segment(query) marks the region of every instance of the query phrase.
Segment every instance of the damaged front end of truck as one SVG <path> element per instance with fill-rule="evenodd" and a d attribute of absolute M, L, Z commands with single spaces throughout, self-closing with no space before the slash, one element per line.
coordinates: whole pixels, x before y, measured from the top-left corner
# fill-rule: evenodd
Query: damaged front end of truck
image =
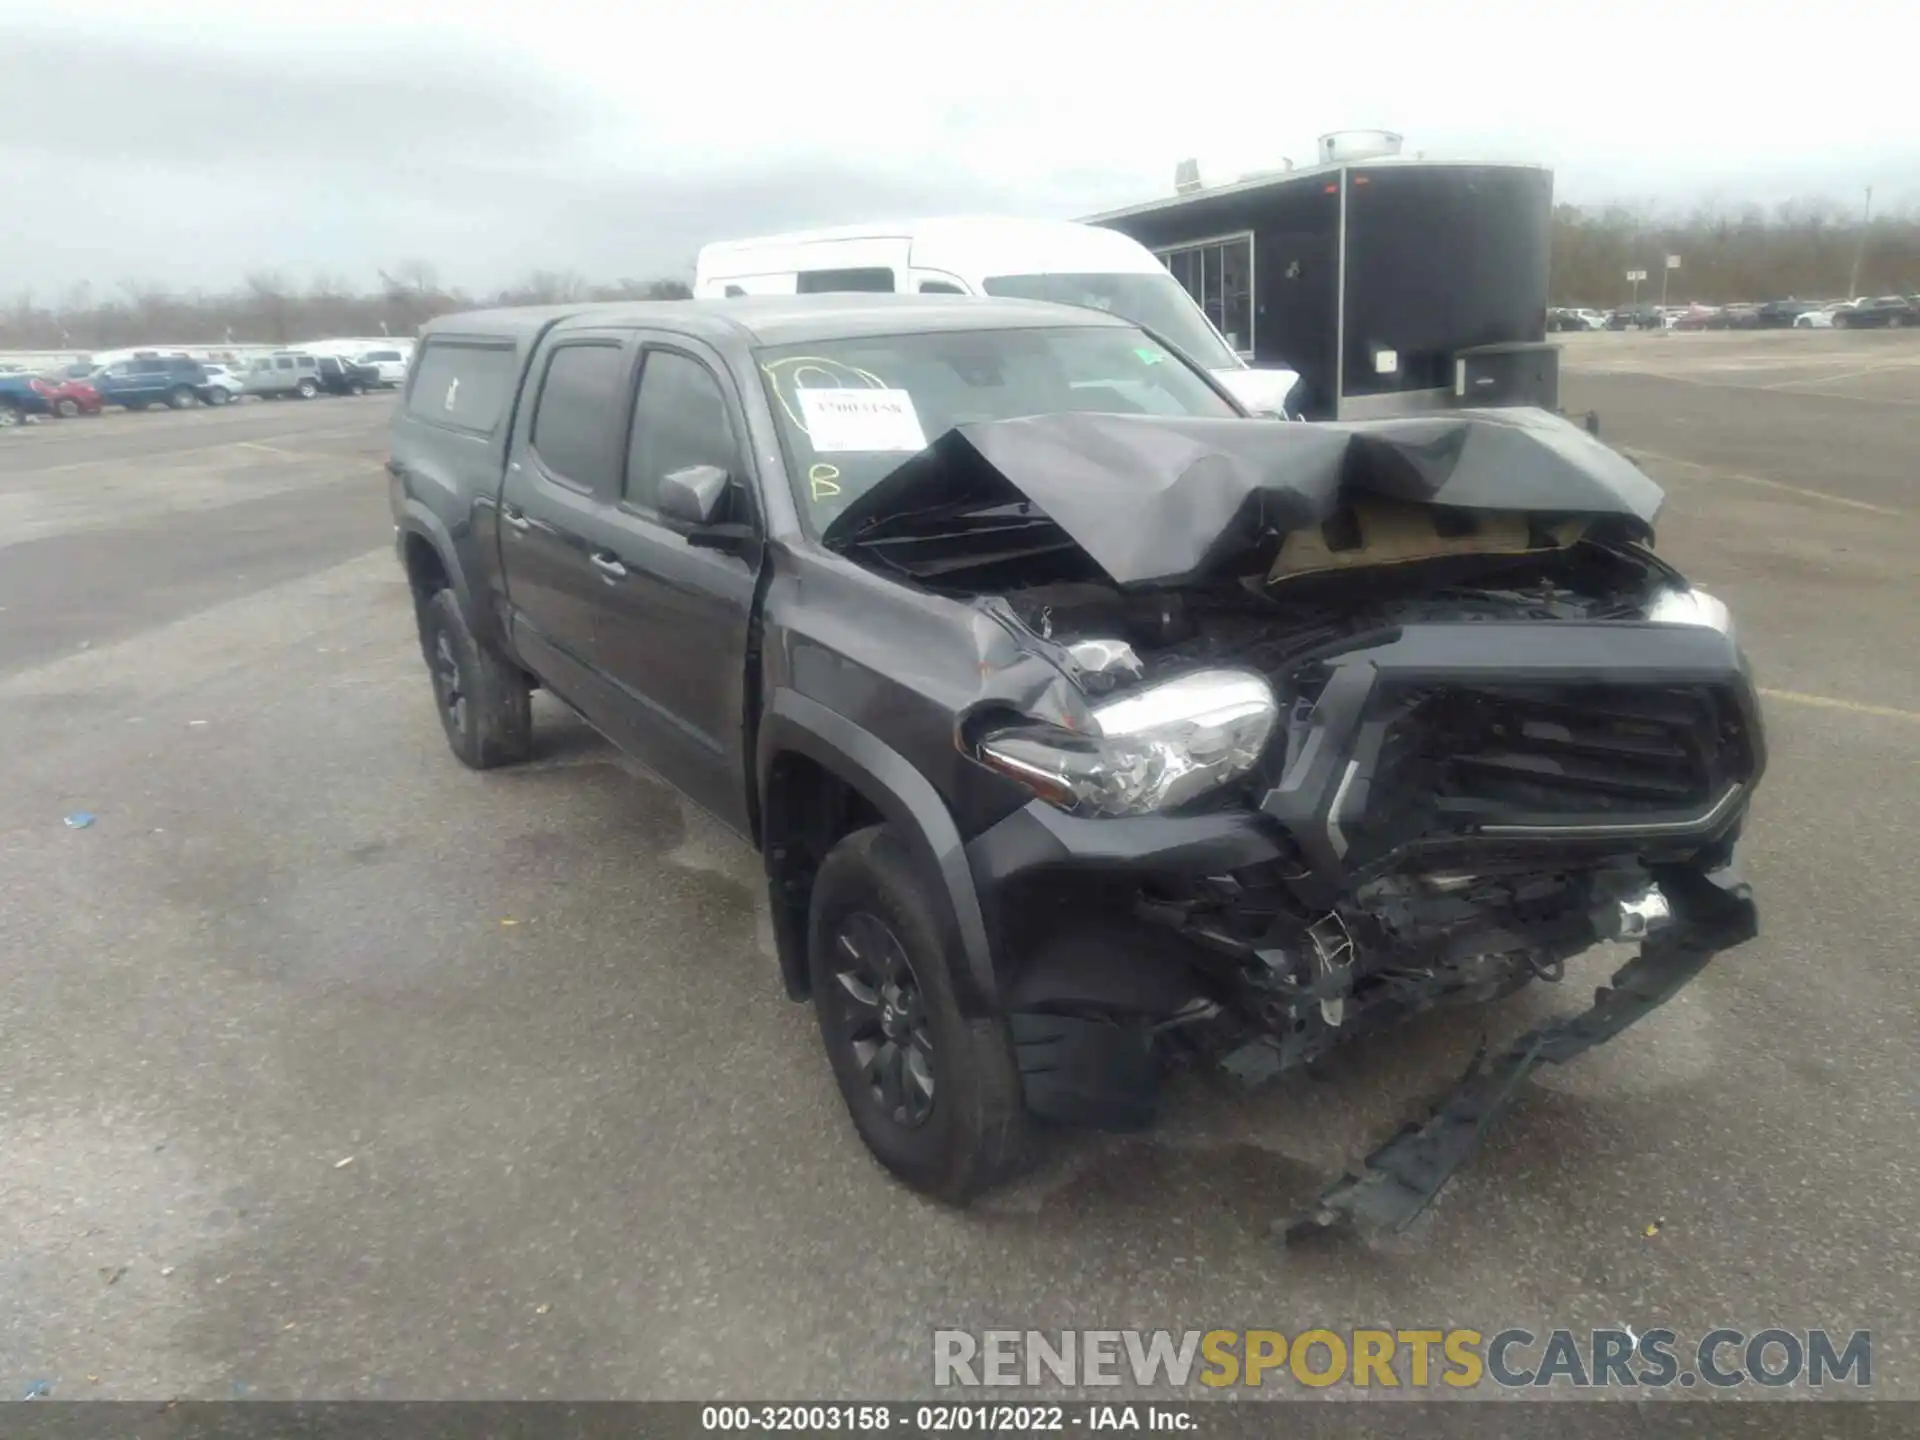
<path fill-rule="evenodd" d="M 1306 425 L 1074 414 L 959 426 L 878 483 L 832 525 L 825 543 L 868 569 L 964 603 L 993 642 L 976 697 L 955 716 L 954 743 L 966 761 L 1032 796 L 966 844 L 1031 1110 L 1055 1120 L 1122 1128 L 1146 1124 L 1169 1065 L 1215 1065 L 1254 1084 L 1435 1006 L 1485 1002 L 1561 976 L 1568 961 L 1605 941 L 1640 947 L 1590 1007 L 1477 1064 L 1425 1125 L 1396 1137 L 1324 1195 L 1303 1222 L 1403 1226 L 1425 1207 L 1534 1066 L 1566 1060 L 1662 1003 L 1715 955 L 1755 934 L 1755 908 L 1734 867 L 1735 843 L 1766 756 L 1755 690 L 1726 609 L 1672 570 L 1649 548 L 1661 491 L 1632 464 L 1571 424 L 1539 412 L 1505 411 L 1353 424 Z"/>

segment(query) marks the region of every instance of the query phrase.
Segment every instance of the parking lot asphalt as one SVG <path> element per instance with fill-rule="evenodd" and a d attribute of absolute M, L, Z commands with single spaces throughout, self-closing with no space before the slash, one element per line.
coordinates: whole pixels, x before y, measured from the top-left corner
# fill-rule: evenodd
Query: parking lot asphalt
<path fill-rule="evenodd" d="M 1252 1095 L 1184 1081 L 1150 1137 L 1067 1137 L 1039 1172 L 963 1214 L 912 1197 L 870 1163 L 840 1109 L 808 1012 L 782 996 L 752 855 L 568 718 L 543 707 L 535 763 L 482 777 L 459 769 L 438 733 L 385 518 L 381 397 L 67 422 L 0 436 L 0 936 L 10 966 L 0 1016 L 0 1388 L 46 1382 L 57 1397 L 883 1397 L 928 1391 L 934 1327 L 1594 1327 L 1872 1329 L 1876 1394 L 1920 1399 L 1920 1082 L 1912 861 L 1920 787 L 1919 336 L 1576 336 L 1564 394 L 1669 487 L 1661 550 L 1736 607 L 1767 700 L 1772 756 L 1746 846 L 1764 929 L 1633 1031 L 1538 1081 L 1430 1213 L 1404 1237 L 1279 1249 L 1265 1231 L 1444 1089 L 1480 1041 L 1580 1006 L 1619 956 L 1598 955 L 1491 1011 L 1438 1014 Z"/>

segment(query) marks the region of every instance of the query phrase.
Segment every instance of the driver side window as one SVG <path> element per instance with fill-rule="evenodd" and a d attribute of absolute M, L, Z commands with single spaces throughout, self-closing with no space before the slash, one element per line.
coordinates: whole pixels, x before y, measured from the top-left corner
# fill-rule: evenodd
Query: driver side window
<path fill-rule="evenodd" d="M 653 348 L 646 353 L 631 425 L 623 498 L 628 507 L 650 514 L 656 513 L 659 480 L 669 473 L 695 465 L 712 465 L 728 471 L 736 488 L 745 482 L 745 470 L 721 383 L 705 365 L 681 352 Z"/>

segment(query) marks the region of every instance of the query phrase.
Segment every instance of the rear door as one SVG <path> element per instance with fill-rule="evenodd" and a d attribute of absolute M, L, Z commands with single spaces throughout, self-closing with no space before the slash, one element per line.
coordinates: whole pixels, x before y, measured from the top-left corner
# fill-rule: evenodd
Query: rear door
<path fill-rule="evenodd" d="M 168 389 L 167 361 L 155 358 L 142 358 L 133 360 L 129 398 L 138 403 L 157 401 L 164 397 Z"/>
<path fill-rule="evenodd" d="M 514 645 L 550 688 L 611 734 L 621 729 L 617 706 L 597 678 L 594 655 L 598 617 L 621 576 L 606 540 L 607 519 L 618 499 L 627 397 L 635 349 L 629 331 L 567 330 L 547 339 L 534 362 L 509 458 L 501 502 L 501 552 Z"/>
<path fill-rule="evenodd" d="M 631 728 L 622 740 L 717 819 L 747 834 L 745 731 L 747 648 L 761 550 L 756 542 L 737 555 L 689 544 L 689 527 L 661 515 L 656 499 L 661 476 L 692 466 L 714 464 L 733 479 L 722 518 L 759 527 L 756 484 L 740 396 L 723 360 L 709 348 L 684 336 L 643 335 L 638 385 L 625 438 L 622 489 L 601 541 L 611 566 L 602 565 L 601 628 L 595 644 L 596 663 L 622 695 Z"/>

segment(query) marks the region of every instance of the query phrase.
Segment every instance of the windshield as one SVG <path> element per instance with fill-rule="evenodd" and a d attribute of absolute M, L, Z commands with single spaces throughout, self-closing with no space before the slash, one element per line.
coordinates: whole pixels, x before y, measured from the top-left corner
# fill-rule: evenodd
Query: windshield
<path fill-rule="evenodd" d="M 1181 350 L 1196 363 L 1210 369 L 1240 369 L 1243 364 L 1216 332 L 1188 293 L 1169 272 L 1152 273 L 1029 274 L 988 277 L 982 284 L 990 296 L 1050 301 L 1104 311 L 1150 330 Z"/>
<path fill-rule="evenodd" d="M 1057 329 L 963 330 L 825 341 L 763 350 L 757 356 L 779 426 L 800 513 L 810 532 L 817 535 L 854 499 L 931 441 L 957 425 L 1071 411 L 1231 418 L 1239 413 L 1206 379 L 1135 327 L 1104 326 Z"/>

